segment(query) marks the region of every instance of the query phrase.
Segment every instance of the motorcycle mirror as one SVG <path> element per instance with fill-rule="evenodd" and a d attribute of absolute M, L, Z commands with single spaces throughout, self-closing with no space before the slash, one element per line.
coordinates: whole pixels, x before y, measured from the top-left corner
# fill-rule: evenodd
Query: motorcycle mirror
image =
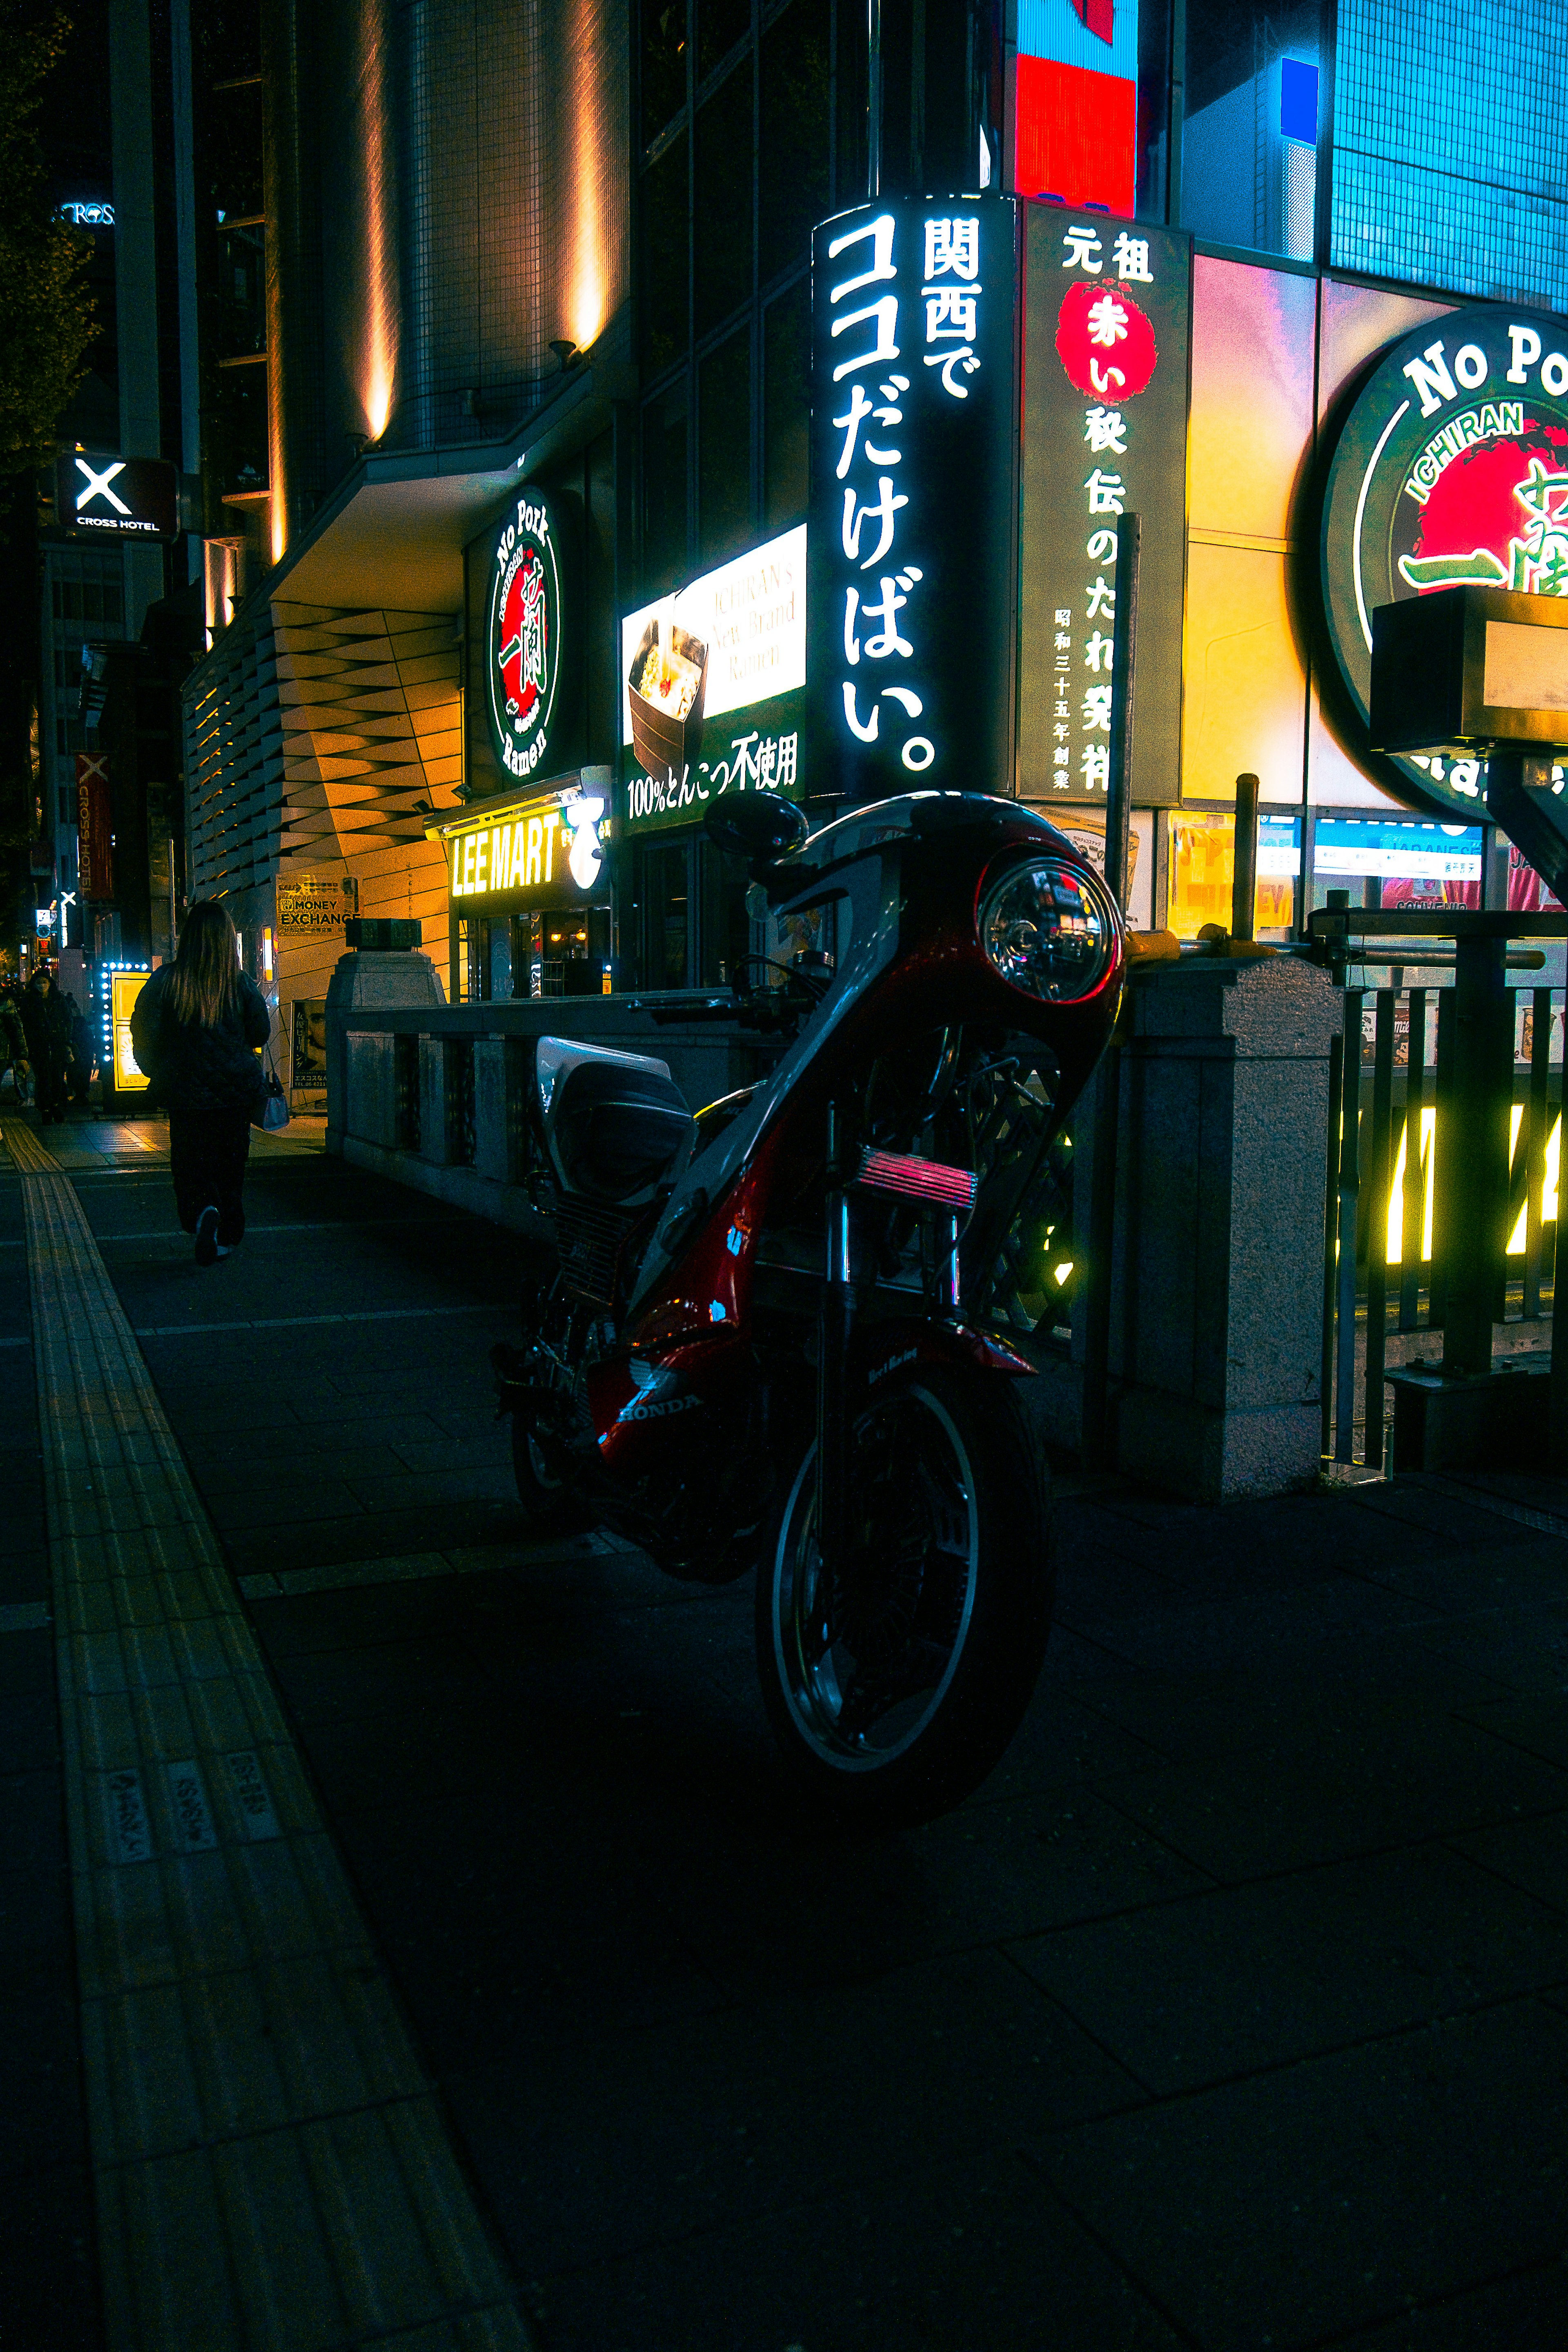
<path fill-rule="evenodd" d="M 704 814 L 704 829 L 710 840 L 724 855 L 743 858 L 754 864 L 770 861 L 801 846 L 808 836 L 809 826 L 803 814 L 794 803 L 771 792 L 723 797 L 709 803 Z"/>

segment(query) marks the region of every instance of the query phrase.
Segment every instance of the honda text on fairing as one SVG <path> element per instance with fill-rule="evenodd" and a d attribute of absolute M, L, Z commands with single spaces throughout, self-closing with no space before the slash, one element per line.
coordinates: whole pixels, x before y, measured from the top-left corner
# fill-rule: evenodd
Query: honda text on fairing
<path fill-rule="evenodd" d="M 768 1711 L 785 1757 L 803 1787 L 853 1819 L 920 1819 L 966 1794 L 999 1758 L 1031 1696 L 1047 1634 L 1052 1580 L 1045 1474 L 1018 1400 L 1033 1364 L 1012 1338 L 1019 1237 L 1037 1217 L 1065 1117 L 1110 1036 L 1122 982 L 1120 913 L 1096 872 L 1027 805 L 973 793 L 914 792 L 842 815 L 813 833 L 790 803 L 755 794 L 710 803 L 706 830 L 721 851 L 747 861 L 780 953 L 755 961 L 760 984 L 714 1010 L 775 1039 L 780 1057 L 762 1080 L 692 1116 L 662 1060 L 545 1036 L 538 1042 L 533 1110 L 558 1247 L 557 1272 L 525 1302 L 525 1346 L 494 1351 L 523 1506 L 539 1530 L 596 1519 L 640 1545 L 671 1575 L 719 1583 L 757 1570 L 757 1659 Z"/>

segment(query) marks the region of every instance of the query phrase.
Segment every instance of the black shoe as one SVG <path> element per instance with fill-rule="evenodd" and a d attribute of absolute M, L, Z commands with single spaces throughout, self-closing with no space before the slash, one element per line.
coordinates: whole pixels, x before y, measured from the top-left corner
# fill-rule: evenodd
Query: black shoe
<path fill-rule="evenodd" d="M 195 1264 L 202 1266 L 210 1266 L 215 1263 L 217 1255 L 216 1236 L 219 1212 L 216 1206 L 209 1206 L 201 1212 L 196 1224 L 195 1241 Z"/>

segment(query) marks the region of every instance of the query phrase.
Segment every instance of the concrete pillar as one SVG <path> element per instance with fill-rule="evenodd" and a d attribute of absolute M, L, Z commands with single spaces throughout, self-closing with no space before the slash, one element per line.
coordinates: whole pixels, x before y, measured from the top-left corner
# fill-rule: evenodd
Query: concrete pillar
<path fill-rule="evenodd" d="M 447 1073 L 447 1041 L 442 1037 L 422 1035 L 419 1039 L 420 1158 L 435 1165 L 445 1166 L 455 1160 L 450 1131 Z"/>
<path fill-rule="evenodd" d="M 528 1046 L 524 1040 L 494 1036 L 477 1039 L 474 1049 L 475 1120 L 475 1167 L 478 1174 L 510 1185 L 523 1181 L 526 1171 L 526 1092 L 530 1080 Z"/>
<path fill-rule="evenodd" d="M 324 1148 L 341 1153 L 345 1133 L 363 1131 L 352 1126 L 348 1038 L 356 1009 L 386 1011 L 445 1005 L 445 993 L 431 960 L 421 952 L 350 951 L 339 960 L 329 982 L 326 997 L 328 1119 Z"/>
<path fill-rule="evenodd" d="M 1117 1241 L 1111 1339 L 1111 1412 L 1120 1469 L 1196 1501 L 1278 1493 L 1310 1485 L 1318 1472 L 1329 1048 L 1341 1023 L 1340 1000 L 1324 971 L 1291 957 L 1250 960 L 1190 959 L 1150 971 L 1133 985 L 1130 1035 L 1122 1050 Z"/>

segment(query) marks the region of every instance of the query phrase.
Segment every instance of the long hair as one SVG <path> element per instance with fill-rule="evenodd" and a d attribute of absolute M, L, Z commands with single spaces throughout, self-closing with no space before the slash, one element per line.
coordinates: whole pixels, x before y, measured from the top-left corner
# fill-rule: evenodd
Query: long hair
<path fill-rule="evenodd" d="M 189 909 L 180 934 L 166 999 L 168 1013 L 180 1024 L 215 1027 L 238 1010 L 240 996 L 237 932 L 226 910 L 218 900 L 197 901 Z"/>

